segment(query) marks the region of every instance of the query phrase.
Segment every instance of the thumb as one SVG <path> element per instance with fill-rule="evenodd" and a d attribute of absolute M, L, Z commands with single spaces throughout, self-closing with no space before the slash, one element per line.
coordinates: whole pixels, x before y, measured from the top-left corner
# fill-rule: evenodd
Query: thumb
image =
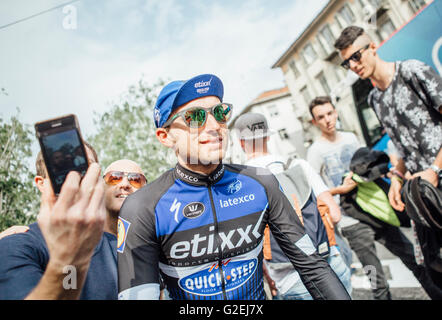
<path fill-rule="evenodd" d="M 43 186 L 41 190 L 41 196 L 40 211 L 39 216 L 43 215 L 44 216 L 49 213 L 52 209 L 56 201 L 56 197 L 53 191 L 52 186 L 49 179 L 45 179 Z"/>

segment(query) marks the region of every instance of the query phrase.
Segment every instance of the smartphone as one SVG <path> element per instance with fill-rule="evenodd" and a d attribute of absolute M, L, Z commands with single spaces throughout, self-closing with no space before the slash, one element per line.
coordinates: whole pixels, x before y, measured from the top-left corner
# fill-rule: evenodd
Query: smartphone
<path fill-rule="evenodd" d="M 35 128 L 36 134 L 51 183 L 55 194 L 58 195 L 67 175 L 71 171 L 78 171 L 82 177 L 86 172 L 88 168 L 88 163 L 86 151 L 81 134 L 77 118 L 75 115 L 71 114 L 61 117 L 39 122 L 35 124 Z"/>

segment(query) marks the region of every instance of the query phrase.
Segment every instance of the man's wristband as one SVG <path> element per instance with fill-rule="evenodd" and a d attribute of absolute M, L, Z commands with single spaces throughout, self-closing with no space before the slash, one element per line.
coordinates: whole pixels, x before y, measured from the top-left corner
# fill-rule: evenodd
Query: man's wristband
<path fill-rule="evenodd" d="M 396 180 L 400 182 L 402 186 L 403 182 L 403 179 L 396 175 L 393 175 L 391 179 L 392 180 Z"/>
<path fill-rule="evenodd" d="M 429 168 L 435 172 L 439 177 L 440 174 L 442 169 L 437 166 L 438 165 L 432 164 Z"/>
<path fill-rule="evenodd" d="M 401 181 L 405 180 L 405 178 L 403 174 L 399 171 L 395 169 L 395 170 L 392 171 L 393 175 L 396 176 L 401 179 Z"/>

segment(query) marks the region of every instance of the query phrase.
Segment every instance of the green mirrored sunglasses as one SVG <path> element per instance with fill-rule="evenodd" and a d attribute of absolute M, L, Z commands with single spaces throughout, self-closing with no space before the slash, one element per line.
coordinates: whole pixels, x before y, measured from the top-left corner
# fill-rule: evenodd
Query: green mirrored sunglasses
<path fill-rule="evenodd" d="M 170 126 L 173 121 L 181 116 L 188 127 L 196 128 L 200 128 L 204 126 L 206 122 L 209 112 L 213 115 L 216 121 L 222 124 L 226 123 L 229 119 L 232 113 L 232 104 L 226 103 L 220 103 L 216 105 L 209 108 L 197 107 L 190 108 L 186 110 L 179 112 L 169 119 L 163 126 L 163 128 Z"/>

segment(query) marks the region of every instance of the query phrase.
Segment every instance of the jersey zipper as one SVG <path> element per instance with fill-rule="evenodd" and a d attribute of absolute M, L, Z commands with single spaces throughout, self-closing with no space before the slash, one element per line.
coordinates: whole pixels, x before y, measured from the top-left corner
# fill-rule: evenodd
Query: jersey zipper
<path fill-rule="evenodd" d="M 218 262 L 219 270 L 221 278 L 221 282 L 223 295 L 223 299 L 227 301 L 227 298 L 225 286 L 225 280 L 222 265 L 223 256 L 222 251 L 219 234 L 219 226 L 217 216 L 213 199 L 212 189 L 210 184 L 207 184 L 207 189 L 208 187 L 210 201 L 214 220 L 215 234 L 217 245 L 219 251 Z"/>

